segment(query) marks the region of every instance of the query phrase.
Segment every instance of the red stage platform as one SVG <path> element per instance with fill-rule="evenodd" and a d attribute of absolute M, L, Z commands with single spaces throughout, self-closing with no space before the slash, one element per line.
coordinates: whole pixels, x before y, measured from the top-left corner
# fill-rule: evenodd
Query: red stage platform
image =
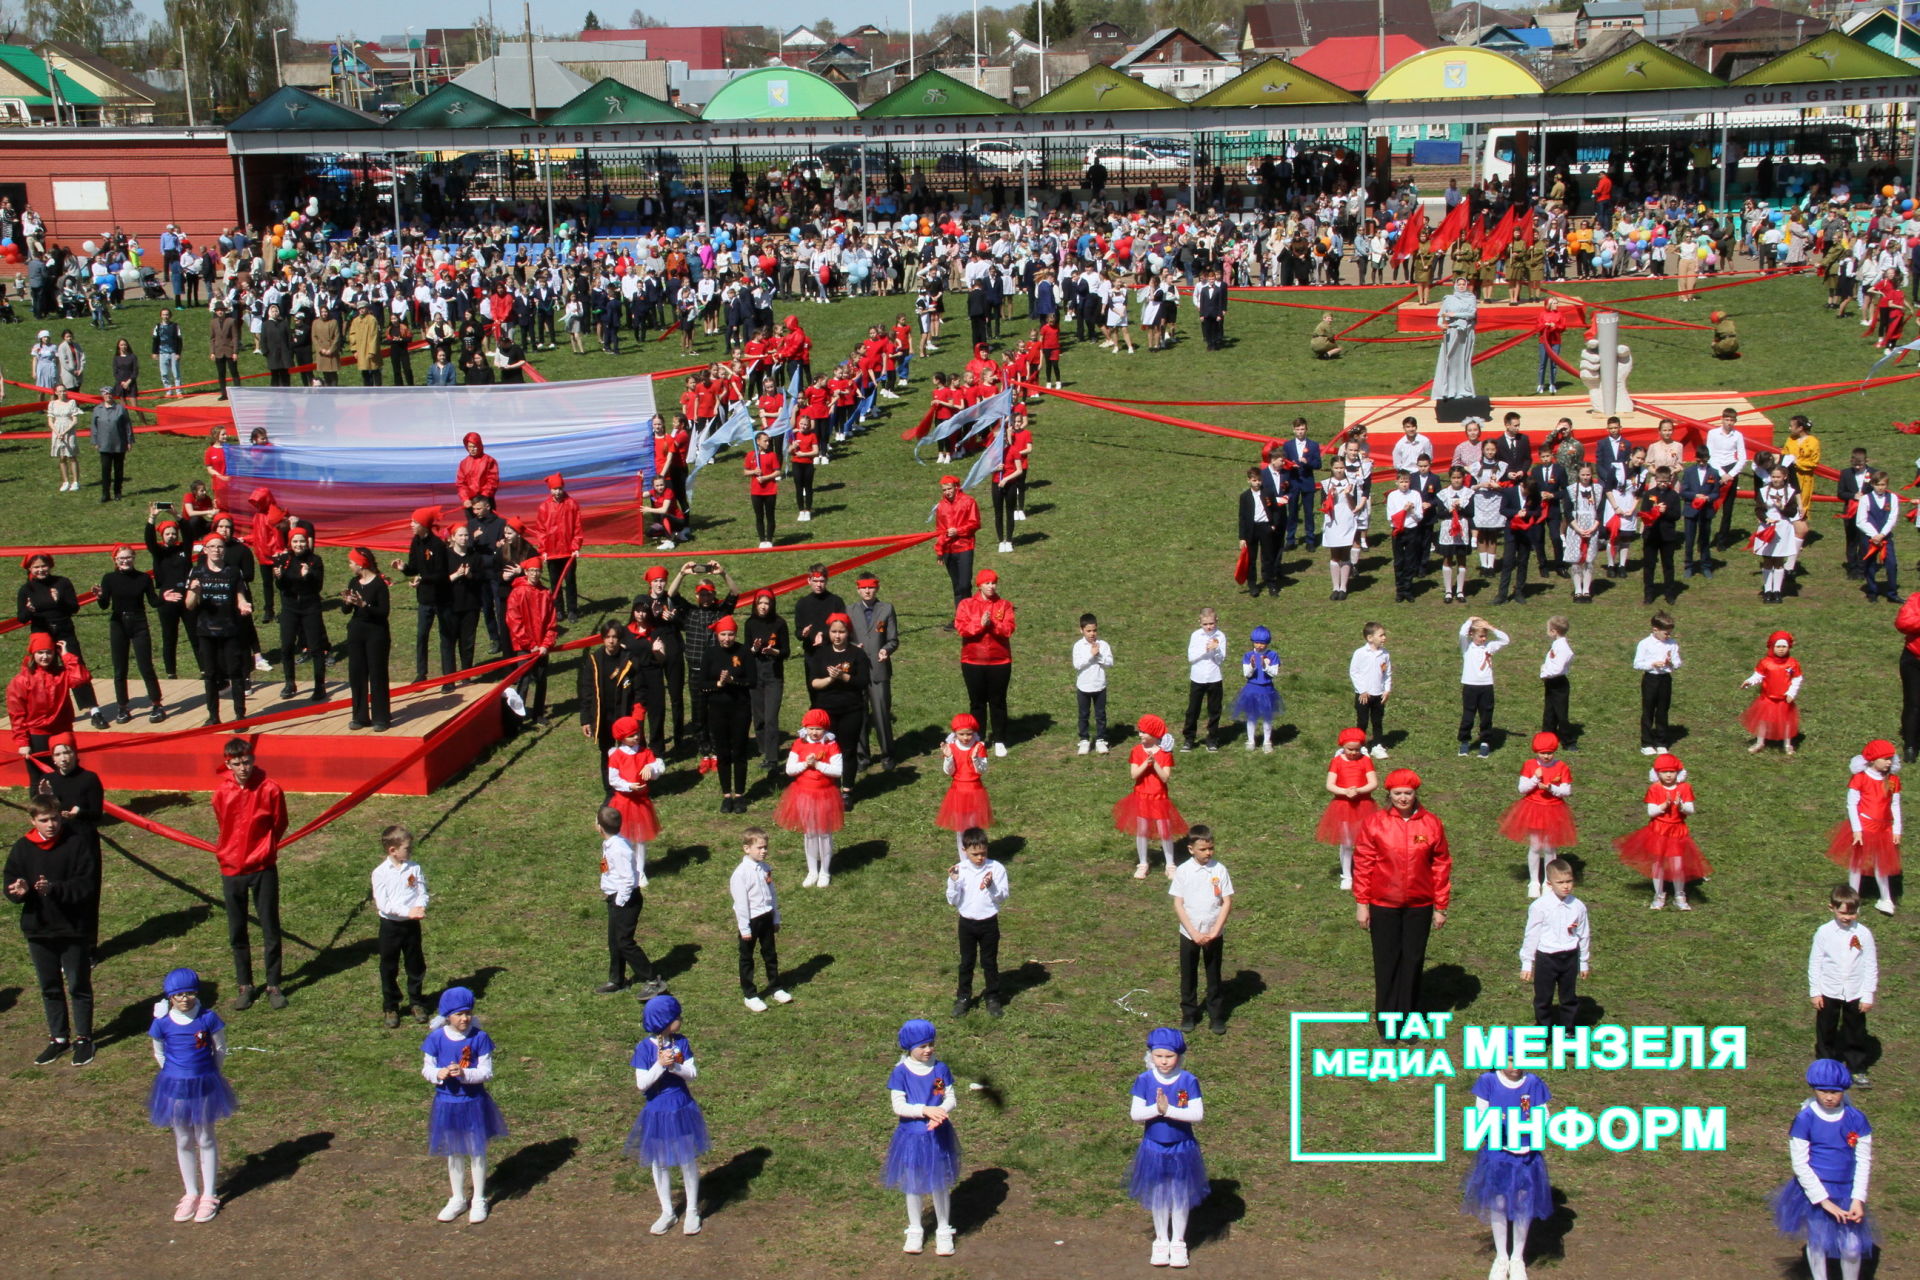
<path fill-rule="evenodd" d="M 1539 315 L 1544 308 L 1542 302 L 1526 302 L 1514 305 L 1483 301 L 1478 310 L 1477 331 L 1483 334 L 1492 331 L 1530 331 L 1537 325 Z M 1424 306 L 1414 303 L 1403 304 L 1397 310 L 1397 330 L 1405 334 L 1438 334 L 1438 302 Z M 1584 328 L 1590 320 L 1580 301 L 1563 299 L 1559 310 L 1567 316 L 1570 329 Z M 1506 286 L 1497 286 L 1496 296 L 1504 296 Z"/>
<path fill-rule="evenodd" d="M 378 789 L 378 794 L 426 795 L 448 781 L 503 735 L 503 711 L 493 678 L 480 685 L 434 688 L 394 697 L 392 727 L 384 733 L 349 729 L 347 707 L 242 731 L 255 738 L 260 764 L 290 793 L 348 794 L 410 755 L 419 756 Z M 157 726 L 147 722 L 145 697 L 130 700 L 134 723 L 97 732 L 81 717 L 75 729 L 84 765 L 99 774 L 109 794 L 212 790 L 221 775 L 221 751 L 227 734 L 211 731 L 182 736 L 183 731 L 203 726 L 206 713 L 203 685 L 197 680 L 162 680 L 169 718 Z M 268 684 L 256 682 L 247 702 L 250 716 L 307 706 L 307 688 L 291 701 L 279 698 L 280 676 L 277 670 Z M 9 768 L 3 784 L 18 787 L 23 775 Z M 346 686 L 329 684 L 329 698 L 345 697 Z M 110 685 L 96 675 L 95 691 L 110 694 Z M 484 709 L 473 706 L 484 697 L 490 701 Z"/>

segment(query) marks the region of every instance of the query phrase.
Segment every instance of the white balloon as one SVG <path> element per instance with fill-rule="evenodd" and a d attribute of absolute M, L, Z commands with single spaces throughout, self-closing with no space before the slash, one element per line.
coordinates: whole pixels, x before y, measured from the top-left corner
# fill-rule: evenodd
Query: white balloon
<path fill-rule="evenodd" d="M 82 249 L 85 254 L 92 255 L 97 252 L 97 246 L 95 242 L 91 240 L 83 241 Z"/>

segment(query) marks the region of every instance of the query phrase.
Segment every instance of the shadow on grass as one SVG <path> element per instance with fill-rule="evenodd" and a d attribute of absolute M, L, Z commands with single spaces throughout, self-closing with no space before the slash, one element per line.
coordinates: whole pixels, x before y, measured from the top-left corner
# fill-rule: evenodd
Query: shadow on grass
<path fill-rule="evenodd" d="M 989 856 L 1004 864 L 1010 862 L 1026 849 L 1027 843 L 1025 837 L 1015 834 L 1011 834 L 989 841 Z"/>
<path fill-rule="evenodd" d="M 168 939 L 185 935 L 205 921 L 211 915 L 211 906 L 204 904 L 196 904 L 150 917 L 134 928 L 116 935 L 97 947 L 92 960 L 93 965 L 99 966 L 120 955 L 142 949 Z"/>
<path fill-rule="evenodd" d="M 1482 981 L 1457 964 L 1448 963 L 1434 966 L 1426 970 L 1422 980 L 1420 1005 L 1422 1013 L 1464 1009 L 1472 1006 L 1482 992 Z"/>
<path fill-rule="evenodd" d="M 1266 992 L 1269 988 L 1262 975 L 1255 971 L 1242 969 L 1222 983 L 1223 1006 L 1226 1013 L 1231 1014 Z"/>
<path fill-rule="evenodd" d="M 491 981 L 497 975 L 507 971 L 503 966 L 486 965 L 465 976 L 449 979 L 442 990 L 454 987 L 466 987 L 472 992 L 476 1000 L 484 999 Z"/>
<path fill-rule="evenodd" d="M 523 1198 L 534 1189 L 545 1182 L 574 1156 L 580 1145 L 578 1138 L 566 1136 L 524 1146 L 502 1161 L 493 1171 L 489 1180 L 489 1199 L 496 1202 Z"/>
<path fill-rule="evenodd" d="M 1039 961 L 1029 960 L 1015 968 L 1001 973 L 1000 984 L 1004 999 L 1009 1003 L 1024 993 L 1044 985 L 1051 981 L 1051 971 Z"/>
<path fill-rule="evenodd" d="M 1535 1260 L 1546 1259 L 1563 1260 L 1565 1255 L 1565 1238 L 1574 1229 L 1578 1216 L 1569 1206 L 1566 1194 L 1558 1188 L 1552 1188 L 1553 1213 L 1546 1219 L 1536 1221 L 1530 1229 L 1527 1244 Z"/>
<path fill-rule="evenodd" d="M 918 781 L 920 777 L 920 770 L 912 765 L 897 764 L 894 770 L 862 775 L 857 784 L 855 799 L 859 801 L 872 800 Z"/>
<path fill-rule="evenodd" d="M 821 972 L 835 962 L 836 957 L 829 953 L 818 953 L 797 967 L 781 974 L 781 981 L 786 989 L 792 990 L 806 985 Z"/>
<path fill-rule="evenodd" d="M 700 1180 L 703 1204 L 702 1215 L 710 1218 L 732 1203 L 747 1199 L 752 1181 L 758 1178 L 772 1153 L 771 1147 L 756 1146 L 737 1153 L 721 1165 L 706 1173 Z"/>
<path fill-rule="evenodd" d="M 237 1169 L 230 1170 L 220 1192 L 223 1204 L 228 1205 L 250 1193 L 293 1177 L 307 1158 L 330 1148 L 334 1134 L 329 1131 L 315 1131 L 296 1138 L 285 1139 L 262 1151 L 247 1155 Z"/>
<path fill-rule="evenodd" d="M 16 986 L 0 987 L 0 1015 L 8 1012 L 18 1003 L 20 996 L 24 993 L 24 989 Z"/>
<path fill-rule="evenodd" d="M 109 1022 L 102 1026 L 96 1021 L 94 1039 L 96 1049 L 103 1049 L 119 1041 L 144 1036 L 153 1021 L 154 998 L 143 997 L 126 1006 Z M 202 1001 L 211 1007 L 217 992 L 211 990 L 213 985 L 203 978 L 200 993 Z"/>
<path fill-rule="evenodd" d="M 957 1234 L 964 1235 L 979 1230 L 995 1217 L 1008 1196 L 1009 1178 L 1006 1170 L 995 1167 L 976 1170 L 960 1181 L 951 1191 L 951 1219 Z"/>
<path fill-rule="evenodd" d="M 378 948 L 377 938 L 362 937 L 342 946 L 330 945 L 318 951 L 281 983 L 283 992 L 290 995 L 295 992 L 318 984 L 323 980 L 355 969 L 376 956 Z"/>
<path fill-rule="evenodd" d="M 649 880 L 662 876 L 675 874 L 689 867 L 707 863 L 712 857 L 711 849 L 706 844 L 694 844 L 673 848 L 661 857 L 649 859 L 646 870 Z"/>
<path fill-rule="evenodd" d="M 859 870 L 887 856 L 890 846 L 888 841 L 881 839 L 863 841 L 837 851 L 834 855 L 832 874 L 842 874 Z"/>
<path fill-rule="evenodd" d="M 653 961 L 656 978 L 664 982 L 669 982 L 674 978 L 688 973 L 697 961 L 702 945 L 698 943 L 680 943 Z"/>
<path fill-rule="evenodd" d="M 1239 1192 L 1240 1182 L 1230 1179 L 1214 1179 L 1206 1199 L 1193 1208 L 1189 1220 L 1187 1239 L 1191 1249 L 1230 1238 L 1232 1226 L 1245 1216 L 1246 1204 Z"/>

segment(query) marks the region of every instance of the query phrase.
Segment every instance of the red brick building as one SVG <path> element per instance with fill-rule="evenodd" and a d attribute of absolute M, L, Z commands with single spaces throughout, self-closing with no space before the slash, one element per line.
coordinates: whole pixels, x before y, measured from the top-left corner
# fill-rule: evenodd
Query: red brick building
<path fill-rule="evenodd" d="M 6 130 L 0 133 L 0 191 L 39 213 L 53 239 L 76 242 L 117 225 L 131 234 L 152 237 L 171 222 L 190 237 L 211 237 L 237 221 L 239 209 L 237 160 L 228 154 L 224 129 L 114 128 Z"/>

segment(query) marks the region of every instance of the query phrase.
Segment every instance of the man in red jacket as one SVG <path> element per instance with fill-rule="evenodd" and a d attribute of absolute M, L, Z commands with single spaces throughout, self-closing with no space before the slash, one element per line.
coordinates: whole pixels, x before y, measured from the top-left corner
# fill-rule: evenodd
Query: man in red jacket
<path fill-rule="evenodd" d="M 542 558 L 548 569 L 551 594 L 564 597 L 566 618 L 570 622 L 576 621 L 578 600 L 577 588 L 578 554 L 583 546 L 582 512 L 578 502 L 566 492 L 564 477 L 556 473 L 545 478 L 550 500 L 541 504 L 535 519 L 533 539 L 542 550 Z"/>
<path fill-rule="evenodd" d="M 1413 770 L 1400 768 L 1386 775 L 1389 806 L 1370 815 L 1356 834 L 1353 869 L 1353 887 L 1358 925 L 1370 931 L 1375 971 L 1375 1013 L 1410 1013 L 1418 1010 L 1426 946 L 1430 932 L 1444 925 L 1450 898 L 1451 858 L 1442 822 L 1418 802 L 1419 777 Z"/>
<path fill-rule="evenodd" d="M 1920 757 L 1920 592 L 1915 592 L 1903 602 L 1893 623 L 1905 639 L 1898 664 L 1903 700 L 1901 727 L 1904 760 L 1910 764 Z"/>
<path fill-rule="evenodd" d="M 480 495 L 496 501 L 499 484 L 498 462 L 484 452 L 483 438 L 477 432 L 467 432 L 463 438 L 466 455 L 459 463 L 456 474 L 456 492 L 470 519 L 473 515 L 472 503 Z"/>
<path fill-rule="evenodd" d="M 934 521 L 936 532 L 933 545 L 936 558 L 943 563 L 949 575 L 956 607 L 967 599 L 971 581 L 975 534 L 982 525 L 977 501 L 961 490 L 959 477 L 944 474 L 940 480 L 940 498 L 935 508 Z"/>
<path fill-rule="evenodd" d="M 983 727 L 991 721 L 990 737 L 996 757 L 1005 757 L 1008 718 L 1007 699 L 1012 662 L 1010 642 L 1017 625 L 1015 605 L 999 596 L 997 572 L 984 568 L 975 577 L 977 594 L 958 603 L 953 624 L 962 641 L 961 669 L 973 717 Z"/>
<path fill-rule="evenodd" d="M 531 720 L 539 720 L 545 716 L 548 654 L 558 638 L 557 619 L 551 594 L 537 584 L 541 560 L 530 558 L 507 570 L 513 574 L 506 605 L 506 618 L 511 656 L 536 655 L 536 659 L 514 689 L 508 703 L 510 707 L 519 702 L 515 712 Z M 524 699 L 529 683 L 534 691 L 530 709 Z"/>
<path fill-rule="evenodd" d="M 222 874 L 224 903 L 238 989 L 233 1009 L 246 1010 L 257 998 L 251 959 L 248 923 L 248 896 L 260 921 L 268 1003 L 275 1009 L 284 1008 L 287 1002 L 280 989 L 282 953 L 277 864 L 278 845 L 289 823 L 284 791 L 255 764 L 252 746 L 242 738 L 228 740 L 222 752 L 227 774 L 213 791 L 212 804 L 218 827 L 215 852 Z"/>
<path fill-rule="evenodd" d="M 29 636 L 27 653 L 20 672 L 7 684 L 5 699 L 10 728 L 19 755 L 24 758 L 30 785 L 53 771 L 46 759 L 51 736 L 70 732 L 75 720 L 71 692 L 89 681 L 91 675 L 78 654 L 68 651 L 65 641 L 57 641 L 50 633 L 36 632 Z"/>

